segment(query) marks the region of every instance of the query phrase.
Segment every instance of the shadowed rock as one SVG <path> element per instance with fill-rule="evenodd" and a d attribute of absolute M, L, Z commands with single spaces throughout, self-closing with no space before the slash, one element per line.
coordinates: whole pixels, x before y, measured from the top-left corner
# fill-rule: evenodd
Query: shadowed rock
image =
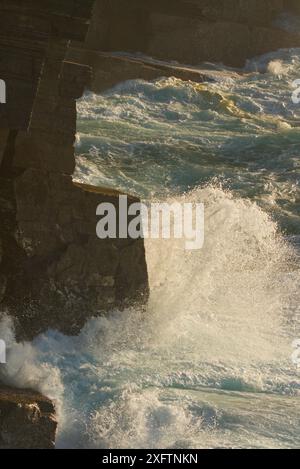
<path fill-rule="evenodd" d="M 119 51 L 140 52 L 164 60 L 175 60 L 179 62 L 198 65 L 204 61 L 222 62 L 227 65 L 241 67 L 248 58 L 285 47 L 295 47 L 300 45 L 300 35 L 290 33 L 282 31 L 274 26 L 273 22 L 279 14 L 286 10 L 299 11 L 299 4 L 293 0 L 156 0 L 150 2 L 138 0 L 97 0 L 91 26 L 87 37 L 86 48 L 91 50 L 106 51 Z"/>
<path fill-rule="evenodd" d="M 57 426 L 57 422 L 55 416 L 55 409 L 51 401 L 40 394 L 30 390 L 19 390 L 0 385 L 0 449 L 53 449 L 55 445 L 55 439 Z"/>
<path fill-rule="evenodd" d="M 0 171 L 0 236 L 1 244 L 0 281 L 1 305 L 14 317 L 18 340 L 30 339 L 51 327 L 67 334 L 77 334 L 90 316 L 102 314 L 114 307 L 121 307 L 146 295 L 148 290 L 148 281 L 144 245 L 141 240 L 99 240 L 96 236 L 96 208 L 102 202 L 110 201 L 118 206 L 118 193 L 108 196 L 102 192 L 73 184 L 72 177 L 75 166 L 74 146 L 76 133 L 76 100 L 81 97 L 91 80 L 91 69 L 79 61 L 67 59 L 68 39 L 84 41 L 93 2 L 69 0 L 64 2 L 48 1 L 39 8 L 40 2 L 32 1 L 14 2 L 2 2 L 0 10 L 9 25 L 16 14 L 17 21 L 12 31 L 6 25 L 0 37 L 0 50 L 2 45 L 8 60 L 0 63 L 9 87 L 15 92 L 23 90 L 26 104 L 16 94 L 14 100 L 10 98 L 0 114 Z M 22 69 L 17 61 L 19 57 L 37 66 L 24 68 L 25 75 L 23 79 Z M 23 86 L 30 84 L 30 94 Z"/>

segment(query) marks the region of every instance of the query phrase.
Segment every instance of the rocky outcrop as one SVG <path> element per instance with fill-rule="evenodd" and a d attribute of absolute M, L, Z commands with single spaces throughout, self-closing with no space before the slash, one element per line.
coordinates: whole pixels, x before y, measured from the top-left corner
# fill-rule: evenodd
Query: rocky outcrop
<path fill-rule="evenodd" d="M 27 252 L 22 245 L 24 241 L 18 227 L 18 203 L 16 189 L 17 180 L 31 167 L 39 167 L 40 174 L 36 177 L 43 178 L 42 167 L 49 175 L 55 167 L 57 172 L 67 170 L 67 174 L 71 174 L 74 164 L 72 148 L 76 125 L 75 97 L 83 92 L 83 81 L 77 77 L 86 76 L 86 67 L 67 65 L 64 61 L 69 39 L 84 40 L 87 30 L 93 2 L 88 0 L 84 2 L 71 1 L 59 2 L 48 0 L 42 2 L 35 0 L 0 0 L 0 78 L 6 82 L 6 104 L 0 103 L 0 304 L 1 312 L 5 309 L 17 319 L 19 339 L 32 336 L 41 328 L 37 313 L 30 318 L 21 307 L 21 302 L 31 294 L 28 273 L 36 277 L 34 264 L 29 265 Z M 0 448 L 54 448 L 56 428 L 55 411 L 53 403 L 36 392 L 19 390 L 0 386 Z M 64 75 L 72 94 L 64 93 Z M 68 72 L 70 68 L 74 71 L 71 78 Z M 65 117 L 66 126 L 60 124 Z M 27 320 L 23 326 L 24 316 Z M 41 316 L 46 313 L 40 310 Z M 76 85 L 76 93 L 74 89 L 74 81 Z M 20 295 L 21 290 L 25 296 Z"/>
<path fill-rule="evenodd" d="M 58 329 L 66 334 L 78 334 L 88 318 L 107 311 L 116 306 L 123 307 L 127 301 L 138 300 L 142 292 L 147 292 L 147 273 L 143 240 L 117 239 L 99 240 L 96 235 L 96 209 L 100 201 L 113 204 L 118 214 L 119 194 L 74 183 L 70 177 L 46 172 L 31 168 L 26 170 L 15 182 L 17 230 L 16 237 L 18 245 L 26 255 L 21 265 L 21 272 L 9 279 L 10 288 L 7 303 L 16 319 L 17 336 L 30 338 L 49 328 Z M 128 201 L 138 202 L 137 198 Z"/>
<path fill-rule="evenodd" d="M 184 81 L 192 81 L 197 83 L 212 82 L 221 77 L 227 76 L 236 79 L 241 78 L 239 73 L 232 71 L 220 72 L 216 70 L 207 70 L 204 68 L 200 70 L 195 68 L 166 63 L 159 61 L 153 61 L 146 57 L 139 57 L 127 56 L 89 50 L 82 53 L 82 50 L 73 48 L 69 53 L 70 58 L 83 61 L 91 67 L 94 71 L 90 86 L 91 92 L 100 93 L 109 89 L 125 80 L 141 79 L 144 80 L 153 80 L 162 77 L 175 77 Z"/>
<path fill-rule="evenodd" d="M 97 0 L 92 24 L 87 37 L 86 45 L 88 49 L 106 51 L 121 51 L 140 52 L 164 60 L 175 60 L 181 63 L 198 64 L 204 61 L 222 62 L 229 66 L 244 66 L 245 60 L 254 56 L 282 48 L 300 46 L 300 36 L 280 30 L 273 25 L 273 21 L 279 14 L 288 9 L 299 11 L 299 4 L 293 0 L 154 0 L 150 2 L 135 0 Z"/>
<path fill-rule="evenodd" d="M 38 393 L 28 390 L 18 390 L 6 387 L 0 385 L 0 449 L 54 449 L 57 424 L 55 416 L 55 409 L 51 401 Z"/>
<path fill-rule="evenodd" d="M 106 191 L 79 186 L 73 183 L 72 176 L 75 166 L 74 146 L 76 131 L 76 101 L 83 93 L 91 78 L 90 68 L 75 61 L 66 60 L 69 40 L 83 41 L 86 34 L 93 1 L 47 1 L 41 3 L 33 0 L 1 2 L 1 9 L 6 25 L 0 34 L 0 45 L 5 61 L 0 61 L 0 70 L 9 90 L 6 105 L 1 105 L 0 122 L 0 215 L 1 219 L 0 232 L 1 247 L 0 280 L 1 304 L 15 319 L 17 339 L 29 339 L 51 327 L 68 334 L 77 334 L 89 317 L 136 300 L 148 292 L 147 270 L 143 242 L 134 240 L 100 240 L 96 238 L 96 207 L 102 202 L 111 202 L 118 208 L 119 193 L 107 195 Z M 11 31 L 10 26 L 15 14 L 17 19 Z"/>
<path fill-rule="evenodd" d="M 96 206 L 102 202 L 110 202 L 118 208 L 119 193 L 73 183 L 72 175 L 75 167 L 74 145 L 76 133 L 76 101 L 83 93 L 91 78 L 91 71 L 88 66 L 66 59 L 69 41 L 84 42 L 94 0 L 43 0 L 0 0 L 0 78 L 6 82 L 7 102 L 0 105 L 0 314 L 4 311 L 14 318 L 17 340 L 29 340 L 51 327 L 67 334 L 77 334 L 89 317 L 140 299 L 143 294 L 147 295 L 148 283 L 144 246 L 142 240 L 99 240 L 96 236 Z M 51 402 L 36 393 L 0 387 L 0 448 L 53 448 L 56 428 L 55 410 Z"/>

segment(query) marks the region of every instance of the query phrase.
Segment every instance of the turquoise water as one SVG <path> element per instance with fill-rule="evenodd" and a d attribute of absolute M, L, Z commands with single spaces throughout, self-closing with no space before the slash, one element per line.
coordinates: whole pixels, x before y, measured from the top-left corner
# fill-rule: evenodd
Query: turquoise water
<path fill-rule="evenodd" d="M 294 339 L 300 338 L 300 248 L 300 105 L 292 104 L 293 81 L 300 77 L 300 50 L 280 51 L 248 63 L 246 74 L 234 80 L 225 75 L 216 83 L 201 85 L 168 78 L 149 83 L 138 81 L 125 82 L 101 95 L 87 94 L 78 104 L 77 179 L 90 184 L 104 185 L 135 193 L 148 200 L 162 200 L 205 203 L 205 245 L 201 251 L 187 252 L 181 240 L 146 240 L 146 249 L 151 291 L 149 304 L 111 312 L 107 316 L 90 320 L 78 337 L 68 338 L 52 330 L 38 338 L 31 344 L 17 345 L 11 333 L 9 378 L 14 382 L 38 388 L 56 400 L 60 416 L 58 447 L 149 448 L 300 448 L 300 370 L 292 359 Z M 8 320 L 1 325 L 6 337 L 11 328 Z"/>
<path fill-rule="evenodd" d="M 100 96 L 90 94 L 79 102 L 78 148 L 78 178 L 101 185 L 108 185 L 146 197 L 161 196 L 171 193 L 177 194 L 213 181 L 233 191 L 236 196 L 249 198 L 271 213 L 289 233 L 300 233 L 300 191 L 299 187 L 300 167 L 299 153 L 300 135 L 300 106 L 292 103 L 293 81 L 300 77 L 300 50 L 288 50 L 265 56 L 249 63 L 247 69 L 249 73 L 238 80 L 226 78 L 214 84 L 204 85 L 183 82 L 173 78 L 161 79 L 151 83 L 140 81 L 126 82 Z M 269 68 L 272 73 L 263 74 L 250 72 L 254 70 L 265 71 Z"/>

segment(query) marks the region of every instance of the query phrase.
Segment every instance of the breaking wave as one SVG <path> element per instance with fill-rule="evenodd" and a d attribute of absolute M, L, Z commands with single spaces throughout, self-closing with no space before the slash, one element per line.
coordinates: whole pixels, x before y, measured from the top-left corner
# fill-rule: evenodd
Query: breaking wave
<path fill-rule="evenodd" d="M 6 382 L 40 390 L 56 401 L 59 414 L 58 447 L 151 448 L 298 448 L 300 443 L 299 424 L 300 374 L 291 358 L 293 340 L 300 336 L 300 253 L 300 159 L 300 107 L 292 103 L 293 80 L 300 78 L 300 50 L 291 48 L 250 60 L 239 79 L 232 80 L 227 73 L 215 83 L 198 84 L 165 77 L 150 83 L 139 80 L 124 83 L 100 95 L 89 93 L 78 103 L 77 169 L 76 178 L 86 183 L 109 186 L 140 195 L 147 200 L 158 199 L 205 203 L 205 242 L 203 250 L 187 252 L 180 240 L 146 240 L 146 250 L 151 290 L 149 303 L 110 313 L 104 317 L 90 319 L 78 337 L 67 337 L 53 330 L 41 335 L 30 344 L 16 344 L 10 319 L 4 317 L 0 323 L 0 336 L 7 337 L 9 366 L 2 370 Z"/>
<path fill-rule="evenodd" d="M 6 372 L 6 381 L 25 386 L 33 386 L 56 400 L 60 414 L 58 447 L 90 447 L 117 448 L 140 447 L 154 448 L 231 447 L 298 447 L 300 442 L 298 429 L 300 380 L 291 358 L 292 348 L 298 314 L 300 273 L 295 250 L 280 234 L 277 226 L 257 204 L 241 199 L 218 187 L 208 186 L 182 195 L 177 200 L 204 202 L 206 207 L 205 245 L 203 250 L 187 252 L 181 240 L 148 240 L 146 246 L 150 277 L 151 293 L 149 304 L 130 308 L 125 311 L 112 311 L 108 316 L 91 319 L 78 337 L 66 337 L 54 330 L 40 336 L 31 344 L 15 344 L 12 333 L 9 348 L 9 368 Z M 4 320 L 1 327 L 6 327 L 5 337 L 11 326 Z"/>
<path fill-rule="evenodd" d="M 98 185 L 110 186 L 148 198 L 186 192 L 207 183 L 216 178 L 238 197 L 248 198 L 256 202 L 274 217 L 289 234 L 298 234 L 300 230 L 299 182 L 300 174 L 299 158 L 300 140 L 300 106 L 292 103 L 293 81 L 300 78 L 300 49 L 291 49 L 269 54 L 249 61 L 239 79 L 231 78 L 226 74 L 215 83 L 201 84 L 186 82 L 173 78 L 164 78 L 149 82 L 138 80 L 123 83 L 101 95 L 87 94 L 78 104 L 77 179 Z"/>

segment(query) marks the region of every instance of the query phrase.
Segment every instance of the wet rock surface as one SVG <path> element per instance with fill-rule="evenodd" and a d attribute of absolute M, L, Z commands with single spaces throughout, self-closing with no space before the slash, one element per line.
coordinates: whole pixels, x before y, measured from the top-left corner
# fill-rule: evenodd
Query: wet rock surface
<path fill-rule="evenodd" d="M 55 446 L 55 439 L 57 424 L 54 405 L 50 400 L 38 393 L 30 390 L 19 390 L 0 385 L 0 449 L 53 449 Z"/>

